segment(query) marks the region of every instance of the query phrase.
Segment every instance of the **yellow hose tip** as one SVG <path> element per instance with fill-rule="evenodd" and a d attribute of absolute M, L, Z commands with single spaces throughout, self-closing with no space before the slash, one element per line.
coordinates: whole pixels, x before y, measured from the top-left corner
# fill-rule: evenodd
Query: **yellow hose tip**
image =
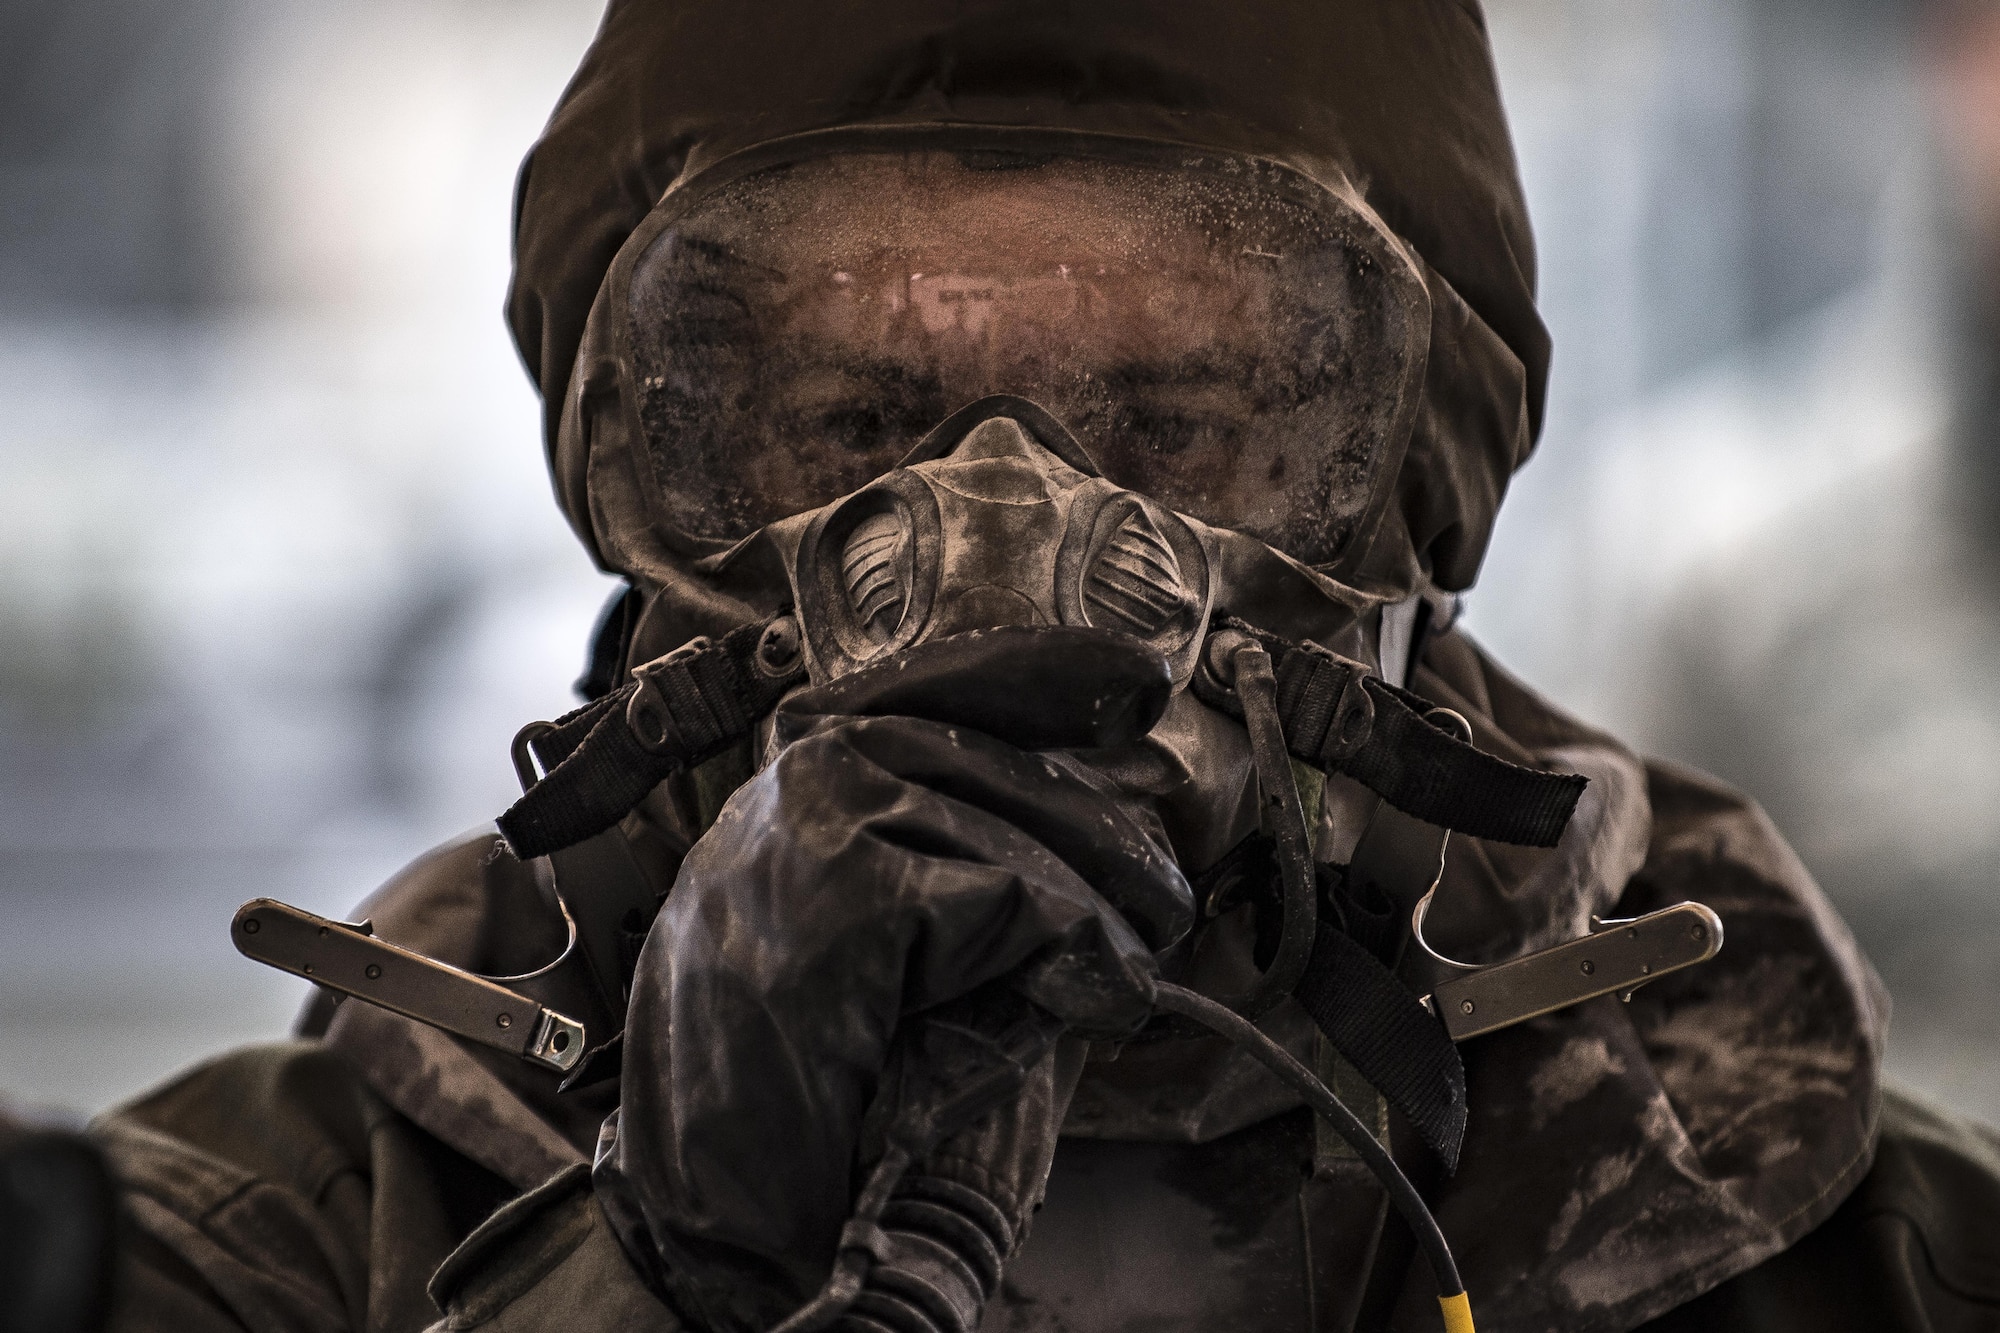
<path fill-rule="evenodd" d="M 1474 1325 L 1467 1293 L 1461 1292 L 1455 1295 L 1439 1297 L 1446 1333 L 1475 1333 Z"/>

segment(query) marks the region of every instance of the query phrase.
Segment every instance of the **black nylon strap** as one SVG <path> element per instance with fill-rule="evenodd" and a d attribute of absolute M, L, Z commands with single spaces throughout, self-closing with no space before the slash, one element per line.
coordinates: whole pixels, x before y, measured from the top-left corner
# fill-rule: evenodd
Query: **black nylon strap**
<path fill-rule="evenodd" d="M 1581 775 L 1526 768 L 1485 753 L 1424 720 L 1434 705 L 1375 676 L 1366 665 L 1310 643 L 1293 643 L 1227 616 L 1216 627 L 1246 633 L 1262 642 L 1278 664 L 1278 709 L 1291 753 L 1301 761 L 1355 778 L 1398 809 L 1424 821 L 1474 837 L 1529 846 L 1554 846 L 1589 780 Z M 1233 691 L 1216 684 L 1205 668 L 1196 672 L 1192 685 L 1203 701 L 1240 717 L 1241 707 Z"/>
<path fill-rule="evenodd" d="M 498 819 L 499 830 L 517 857 L 526 860 L 572 846 L 614 825 L 666 777 L 701 763 L 743 737 L 805 673 L 791 638 L 790 659 L 771 653 L 768 633 L 779 621 L 749 623 L 712 642 L 697 641 L 633 671 L 634 679 L 605 697 L 565 715 L 531 744 L 548 772 Z M 641 737 L 629 722 L 635 695 L 650 689 L 660 734 Z"/>
<path fill-rule="evenodd" d="M 1291 751 L 1323 769 L 1337 769 L 1370 737 L 1375 719 L 1375 700 L 1365 687 L 1371 677 L 1364 665 L 1309 644 L 1289 645 L 1277 655 L 1277 702 Z"/>
<path fill-rule="evenodd" d="M 1449 1172 L 1455 1166 L 1465 1129 L 1467 1100 L 1462 1062 L 1447 1032 L 1384 961 L 1401 943 L 1403 923 L 1391 904 L 1355 894 L 1340 867 L 1320 866 L 1322 913 L 1306 970 L 1292 993 L 1337 1051 L 1407 1119 Z M 1272 839 L 1254 831 L 1193 881 L 1198 910 L 1211 919 L 1249 900 L 1259 911 L 1258 949 L 1274 941 L 1277 929 L 1277 867 Z"/>
<path fill-rule="evenodd" d="M 578 748 L 600 719 L 623 706 L 622 700 L 601 696 L 596 700 L 560 717 L 545 731 L 534 737 L 530 744 L 544 772 L 550 771 Z"/>
<path fill-rule="evenodd" d="M 1364 684 L 1375 705 L 1375 721 L 1366 741 L 1341 763 L 1340 770 L 1376 792 L 1396 808 L 1423 820 L 1473 837 L 1529 846 L 1554 847 L 1589 781 L 1583 775 L 1530 769 L 1484 753 L 1428 722 L 1424 716 L 1433 706 L 1416 695 L 1372 677 Z"/>
<path fill-rule="evenodd" d="M 1456 1048 L 1437 1019 L 1422 1007 L 1416 996 L 1367 949 L 1329 922 L 1321 921 L 1308 967 L 1293 994 L 1334 1047 L 1405 1117 L 1448 1172 L 1455 1170 L 1466 1126 L 1467 1102 L 1464 1069 Z"/>
<path fill-rule="evenodd" d="M 668 757 L 652 754 L 640 747 L 624 720 L 622 709 L 607 709 L 578 746 L 553 770 L 496 820 L 500 831 L 517 857 L 526 860 L 561 850 L 609 828 L 640 802 L 655 785 L 683 765 Z M 620 701 L 629 694 L 629 687 L 607 698 Z"/>

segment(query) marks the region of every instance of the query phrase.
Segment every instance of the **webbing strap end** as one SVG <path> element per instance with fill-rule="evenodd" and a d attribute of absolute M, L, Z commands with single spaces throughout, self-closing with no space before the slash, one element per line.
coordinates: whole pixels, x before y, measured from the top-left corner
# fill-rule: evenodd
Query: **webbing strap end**
<path fill-rule="evenodd" d="M 788 616 L 743 625 L 714 641 L 703 636 L 633 670 L 631 682 L 566 717 L 532 743 L 538 758 L 554 766 L 496 821 L 511 850 L 523 860 L 561 850 L 605 830 L 629 813 L 658 783 L 678 771 L 695 766 L 748 735 L 756 719 L 769 711 L 785 691 L 806 678 L 796 627 Z"/>

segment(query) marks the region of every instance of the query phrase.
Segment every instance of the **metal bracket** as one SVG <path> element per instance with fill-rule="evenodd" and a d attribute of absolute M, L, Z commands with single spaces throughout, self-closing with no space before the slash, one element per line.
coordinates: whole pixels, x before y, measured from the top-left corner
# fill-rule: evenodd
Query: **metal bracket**
<path fill-rule="evenodd" d="M 246 957 L 474 1041 L 567 1073 L 587 1049 L 583 1024 L 499 983 L 374 938 L 368 922 L 355 924 L 326 919 L 273 899 L 259 898 L 242 905 L 232 923 L 232 940 Z"/>
<path fill-rule="evenodd" d="M 1604 930 L 1494 966 L 1476 967 L 1440 956 L 1424 940 L 1422 929 L 1431 894 L 1426 894 L 1412 913 L 1412 934 L 1428 955 L 1459 974 L 1438 985 L 1426 1001 L 1454 1041 L 1462 1041 L 1599 996 L 1616 993 L 1628 1001 L 1637 987 L 1714 957 L 1723 943 L 1723 925 L 1716 913 L 1703 904 L 1687 902 L 1631 919 L 1603 923 Z"/>

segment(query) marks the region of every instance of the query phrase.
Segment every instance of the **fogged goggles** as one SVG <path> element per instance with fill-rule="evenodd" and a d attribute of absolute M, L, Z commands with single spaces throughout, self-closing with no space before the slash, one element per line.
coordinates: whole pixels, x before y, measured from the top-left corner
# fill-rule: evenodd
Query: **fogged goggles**
<path fill-rule="evenodd" d="M 1002 392 L 1034 400 L 1067 424 L 1106 479 L 1212 525 L 1245 532 L 1312 566 L 1332 565 L 1380 510 L 1406 438 L 1428 340 L 1428 301 L 1416 269 L 1363 208 L 1301 173 L 1269 163 L 1146 144 L 1064 139 L 1061 151 L 939 145 L 935 136 L 851 139 L 838 150 L 736 163 L 671 192 L 621 253 L 607 292 L 656 522 L 665 537 L 691 549 L 710 549 L 851 492 L 894 467 L 936 422 L 967 401 Z"/>

